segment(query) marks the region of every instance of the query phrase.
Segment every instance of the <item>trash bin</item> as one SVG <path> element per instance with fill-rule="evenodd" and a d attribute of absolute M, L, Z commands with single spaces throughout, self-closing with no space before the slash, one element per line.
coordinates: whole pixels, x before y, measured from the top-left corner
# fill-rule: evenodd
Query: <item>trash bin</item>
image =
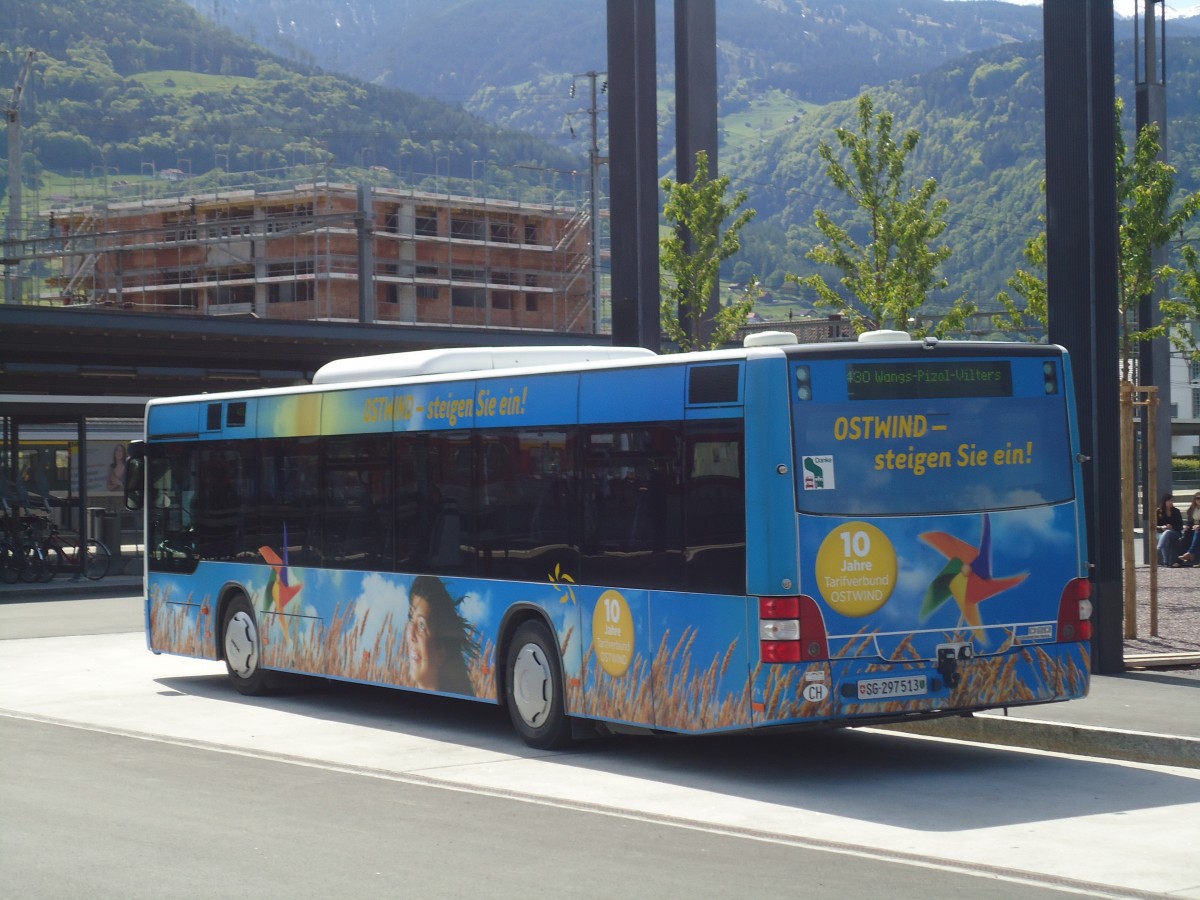
<path fill-rule="evenodd" d="M 121 556 L 121 540 L 120 519 L 117 514 L 104 508 L 89 508 L 89 536 L 102 542 L 110 551 L 113 561 L 109 569 L 110 574 L 117 571 L 117 561 Z"/>

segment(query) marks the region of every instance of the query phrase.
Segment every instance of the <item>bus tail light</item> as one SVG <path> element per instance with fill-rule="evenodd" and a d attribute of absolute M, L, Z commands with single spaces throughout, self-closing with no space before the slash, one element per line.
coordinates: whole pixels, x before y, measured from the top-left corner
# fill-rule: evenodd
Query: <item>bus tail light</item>
<path fill-rule="evenodd" d="M 760 656 L 763 663 L 781 663 L 809 661 L 828 658 L 828 641 L 822 614 L 813 598 L 801 595 L 789 597 L 759 597 L 759 622 Z"/>
<path fill-rule="evenodd" d="M 1091 618 L 1093 609 L 1091 598 L 1091 582 L 1084 578 L 1076 578 L 1068 582 L 1063 591 L 1060 601 L 1057 632 L 1059 641 L 1080 641 L 1091 640 L 1093 633 Z"/>

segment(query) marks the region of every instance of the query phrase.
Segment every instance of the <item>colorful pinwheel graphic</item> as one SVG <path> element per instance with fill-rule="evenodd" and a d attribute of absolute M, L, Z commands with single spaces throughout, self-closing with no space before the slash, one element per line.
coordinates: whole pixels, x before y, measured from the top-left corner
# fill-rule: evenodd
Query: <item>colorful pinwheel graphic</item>
<path fill-rule="evenodd" d="M 920 612 L 921 622 L 925 621 L 952 597 L 959 606 L 963 620 L 971 627 L 975 636 L 983 644 L 987 643 L 979 610 L 981 602 L 1021 583 L 1028 577 L 1028 572 L 996 579 L 992 574 L 992 549 L 989 517 L 984 514 L 981 540 L 978 548 L 943 532 L 924 532 L 919 537 L 948 559 L 947 564 L 926 589 Z"/>
<path fill-rule="evenodd" d="M 284 613 L 288 604 L 301 589 L 302 583 L 291 584 L 287 559 L 287 533 L 285 525 L 284 536 L 283 559 L 269 546 L 260 547 L 259 551 L 272 570 L 265 590 L 263 607 L 264 611 L 273 611 L 279 613 Z"/>

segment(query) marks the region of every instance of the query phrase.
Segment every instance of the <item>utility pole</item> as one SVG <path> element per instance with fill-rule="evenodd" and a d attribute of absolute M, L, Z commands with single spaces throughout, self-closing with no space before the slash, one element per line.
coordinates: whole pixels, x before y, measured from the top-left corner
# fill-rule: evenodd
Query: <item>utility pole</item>
<path fill-rule="evenodd" d="M 676 116 L 676 170 L 679 183 L 689 183 L 695 178 L 697 153 L 702 150 L 707 154 L 710 179 L 718 178 L 717 61 L 716 18 L 716 0 L 675 0 Z M 706 345 L 712 336 L 713 324 L 720 305 L 719 278 L 703 314 L 681 308 L 676 312 L 695 345 Z M 682 228 L 686 253 L 695 251 L 695 238 Z"/>
<path fill-rule="evenodd" d="M 1085 457 L 1083 490 L 1088 527 L 1087 548 L 1092 577 L 1095 636 L 1092 643 L 1093 672 L 1105 674 L 1124 671 L 1120 529 L 1113 524 L 1120 521 L 1120 456 L 1115 436 L 1119 435 L 1117 273 L 1118 243 L 1115 180 L 1113 0 L 1044 0 L 1047 248 L 1048 335 L 1051 342 L 1063 345 L 1070 351 L 1075 379 L 1081 454 Z"/>
<path fill-rule="evenodd" d="M 614 227 L 610 229 L 611 263 L 612 342 L 616 346 L 638 346 L 656 350 L 660 349 L 658 224 L 660 211 L 657 168 L 656 63 L 654 0 L 607 0 L 610 211 Z"/>
<path fill-rule="evenodd" d="M 20 251 L 22 207 L 22 151 L 20 110 L 25 84 L 35 58 L 35 51 L 28 50 L 21 68 L 10 101 L 5 108 L 7 128 L 9 184 L 9 207 L 5 237 L 5 249 L 3 260 L 6 267 L 6 302 L 12 304 L 19 302 L 20 272 Z"/>
<path fill-rule="evenodd" d="M 1165 77 L 1165 3 L 1161 0 L 1135 0 L 1135 137 L 1147 126 L 1156 125 L 1158 129 L 1159 159 L 1165 161 L 1167 157 L 1167 131 Z M 1168 337 L 1141 342 L 1138 351 L 1138 383 L 1142 386 L 1157 386 L 1160 403 L 1165 404 L 1165 414 L 1158 416 L 1153 441 L 1148 434 L 1141 451 L 1143 472 L 1152 472 L 1148 455 L 1153 447 L 1159 476 L 1157 485 L 1146 480 L 1141 513 L 1144 523 L 1153 517 L 1158 497 L 1171 487 L 1170 345 Z M 1167 296 L 1166 285 L 1157 280 L 1150 295 L 1141 299 L 1138 311 L 1139 329 L 1145 330 L 1161 323 L 1161 303 Z M 1167 262 L 1167 248 L 1163 246 L 1151 249 L 1151 265 L 1156 269 Z M 1146 558 L 1155 551 L 1147 527 L 1143 549 Z M 1156 27 L 1156 5 L 1161 7 Z M 1145 26 L 1139 36 L 1139 24 Z"/>
<path fill-rule="evenodd" d="M 600 167 L 608 162 L 608 157 L 600 155 L 598 133 L 598 95 L 607 92 L 607 81 L 598 89 L 598 80 L 605 74 L 593 70 L 573 77 L 588 77 L 590 84 L 590 104 L 588 109 L 590 133 L 589 160 L 589 198 L 590 236 L 592 252 L 591 266 L 593 315 L 592 320 L 593 333 L 600 333 L 603 325 L 602 302 L 601 229 L 599 211 Z M 574 82 L 570 94 L 574 96 Z"/>

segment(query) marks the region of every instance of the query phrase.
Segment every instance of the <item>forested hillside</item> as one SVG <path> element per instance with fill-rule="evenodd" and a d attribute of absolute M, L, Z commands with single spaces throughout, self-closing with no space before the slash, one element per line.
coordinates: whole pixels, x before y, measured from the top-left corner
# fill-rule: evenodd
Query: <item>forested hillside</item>
<path fill-rule="evenodd" d="M 928 73 L 870 91 L 878 104 L 896 113 L 896 130 L 917 128 L 922 136 L 909 173 L 916 183 L 933 176 L 950 204 L 945 241 L 955 250 L 946 267 L 952 297 L 965 294 L 987 308 L 1016 266 L 1025 264 L 1020 253 L 1026 239 L 1041 228 L 1038 218 L 1043 212 L 1044 143 L 1043 62 L 1040 42 L 1001 47 L 954 61 Z M 808 270 L 802 255 L 820 239 L 812 221 L 813 208 L 843 209 L 843 202 L 826 177 L 814 149 L 821 138 L 836 146 L 834 128 L 854 125 L 855 103 L 842 100 L 802 116 L 790 132 L 730 163 L 750 186 L 759 217 L 749 228 L 736 273 L 742 276 L 755 271 L 770 284 L 778 285 L 784 270 Z M 1172 40 L 1168 84 L 1168 140 L 1170 160 L 1178 169 L 1177 189 L 1188 192 L 1200 191 L 1200 38 Z M 1132 143 L 1133 84 L 1127 77 L 1119 81 L 1118 94 L 1126 99 L 1125 136 Z M 1118 47 L 1118 58 L 1132 61 L 1132 48 L 1127 41 Z"/>
<path fill-rule="evenodd" d="M 416 0 L 240 0 L 188 0 L 214 17 L 206 18 L 179 0 L 93 0 L 89 3 L 0 0 L 5 42 L 0 53 L 0 85 L 12 85 L 26 49 L 37 53 L 23 108 L 26 184 L 51 191 L 68 177 L 133 179 L 178 166 L 197 176 L 188 189 L 247 182 L 270 170 L 301 166 L 345 180 L 397 179 L 441 190 L 458 177 L 457 189 L 498 191 L 555 180 L 555 187 L 582 188 L 586 135 L 586 70 L 604 68 L 604 0 L 567 5 L 557 0 L 449 0 L 434 5 Z M 805 252 L 819 240 L 811 221 L 814 208 L 839 209 L 841 200 L 822 172 L 815 147 L 853 120 L 855 95 L 865 88 L 896 115 L 897 128 L 916 128 L 923 136 L 909 173 L 915 182 L 934 176 L 949 202 L 949 297 L 965 294 L 986 308 L 1021 261 L 1021 246 L 1041 226 L 1044 141 L 1041 47 L 1039 9 L 992 2 L 832 0 L 719 0 L 718 27 L 722 133 L 720 165 L 757 211 L 731 273 L 738 281 L 756 273 L 777 293 L 786 273 L 806 270 Z M 1192 22 L 1172 22 L 1168 34 L 1169 151 L 1183 192 L 1200 190 L 1200 39 Z M 661 153 L 664 173 L 672 170 L 673 134 L 669 2 L 659 0 Z M 1133 110 L 1131 22 L 1117 49 L 1118 92 Z M 358 78 L 418 87 L 424 96 Z M 8 166 L 0 159 L 0 188 Z"/>
<path fill-rule="evenodd" d="M 421 0 L 247 0 L 187 0 L 199 10 L 285 56 L 461 105 L 495 123 L 570 143 L 572 126 L 582 153 L 585 95 L 568 90 L 576 74 L 606 69 L 606 0 L 444 0 L 435 4 Z M 794 112 L 800 105 L 854 97 L 863 85 L 881 84 L 924 71 L 971 51 L 1040 37 L 1041 11 L 1035 7 L 993 2 L 842 0 L 721 0 L 717 4 L 718 62 L 722 115 L 746 110 L 752 100 L 776 91 L 789 97 Z M 674 76 L 672 0 L 656 3 L 659 80 L 664 91 L 662 117 L 669 146 L 672 123 L 668 111 Z"/>
<path fill-rule="evenodd" d="M 0 84 L 13 85 L 26 48 L 36 51 L 36 61 L 26 87 L 23 112 L 26 179 L 36 181 L 41 171 L 92 173 L 98 169 L 123 177 L 185 164 L 196 175 L 215 169 L 246 173 L 306 163 L 324 171 L 375 165 L 412 173 L 438 173 L 468 178 L 476 161 L 489 161 L 499 168 L 491 177 L 537 181 L 537 176 L 512 166 L 572 168 L 581 164 L 576 155 L 527 134 L 495 127 L 457 107 L 408 92 L 372 85 L 272 56 L 250 42 L 214 25 L 179 0 L 89 0 L 88 4 L 49 2 L 15 4 L 4 0 L 5 52 L 0 55 Z"/>
<path fill-rule="evenodd" d="M 946 239 L 956 250 L 947 267 L 953 297 L 964 293 L 987 307 L 1018 264 L 1025 239 L 1039 229 L 1044 152 L 1040 7 L 994 2 L 839 0 L 719 0 L 717 4 L 719 92 L 722 121 L 721 170 L 747 191 L 759 217 L 747 228 L 734 273 L 739 281 L 757 272 L 773 290 L 783 287 L 783 273 L 807 268 L 804 253 L 819 239 L 811 220 L 814 207 L 839 208 L 841 200 L 822 173 L 815 144 L 853 119 L 853 97 L 866 88 L 896 112 L 898 126 L 917 128 L 923 136 L 911 173 L 915 180 L 936 176 L 951 204 Z M 519 127 L 583 150 L 587 138 L 583 71 L 605 68 L 605 2 L 461 0 L 431 4 L 416 0 L 347 0 L 336 4 L 315 0 L 188 0 L 220 22 L 235 23 L 279 53 L 458 102 L 494 122 Z M 1200 187 L 1197 38 L 1200 20 L 1172 20 L 1168 29 L 1170 142 L 1171 159 L 1181 170 L 1181 190 Z M 660 150 L 665 173 L 673 168 L 673 3 L 658 0 Z M 1132 112 L 1133 22 L 1117 20 L 1119 91 Z"/>

